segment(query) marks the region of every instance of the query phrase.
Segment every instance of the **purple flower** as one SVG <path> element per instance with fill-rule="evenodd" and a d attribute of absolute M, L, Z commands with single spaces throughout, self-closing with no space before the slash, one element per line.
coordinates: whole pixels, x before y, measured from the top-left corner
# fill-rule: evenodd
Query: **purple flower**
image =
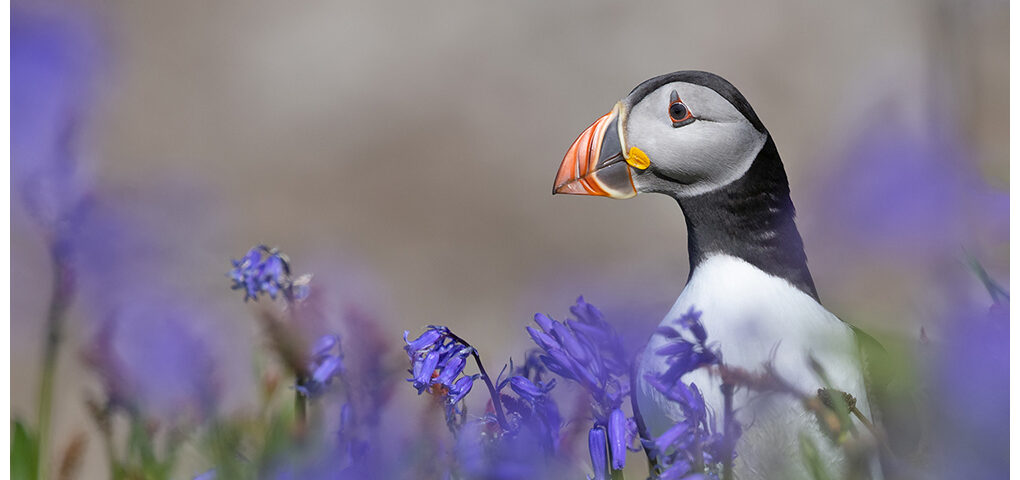
<path fill-rule="evenodd" d="M 588 443 L 590 456 L 594 471 L 594 477 L 588 477 L 597 480 L 606 480 L 608 477 L 608 472 L 607 449 L 606 450 L 607 438 L 606 433 L 604 429 L 600 427 L 594 427 L 589 430 Z"/>
<path fill-rule="evenodd" d="M 654 385 L 669 398 L 673 395 L 685 396 L 683 383 L 678 381 L 683 375 L 701 367 L 720 364 L 722 360 L 720 351 L 707 343 L 707 333 L 700 319 L 701 313 L 692 307 L 675 322 L 683 331 L 670 327 L 658 327 L 657 333 L 673 341 L 656 350 L 655 354 L 667 357 L 668 370 L 655 375 L 650 375 L 645 378 Z M 682 332 L 687 332 L 693 337 L 694 341 L 685 339 Z M 679 383 L 680 391 L 674 391 L 674 385 Z"/>
<path fill-rule="evenodd" d="M 461 401 L 471 390 L 475 379 L 477 379 L 477 376 L 464 376 L 454 382 L 449 388 L 449 398 L 448 403 L 455 404 Z"/>
<path fill-rule="evenodd" d="M 11 8 L 11 84 L 10 99 L 12 188 L 23 200 L 34 218 L 49 227 L 55 228 L 79 207 L 88 190 L 88 170 L 78 149 L 82 128 L 87 122 L 94 88 L 103 59 L 102 45 L 94 28 L 79 11 L 63 9 L 58 15 L 51 9 L 34 9 L 22 3 Z"/>
<path fill-rule="evenodd" d="M 330 385 L 333 379 L 341 375 L 344 371 L 343 354 L 340 347 L 340 338 L 336 335 L 324 335 L 317 340 L 313 346 L 308 366 L 308 370 L 311 374 L 310 378 L 299 380 L 295 388 L 305 396 L 310 397 L 322 393 L 328 385 Z"/>
<path fill-rule="evenodd" d="M 645 379 L 650 385 L 679 406 L 683 413 L 683 420 L 675 424 L 649 444 L 658 463 L 658 478 L 701 478 L 702 473 L 694 471 L 694 465 L 703 465 L 711 471 L 720 469 L 726 440 L 736 443 L 736 438 L 727 439 L 721 434 L 715 431 L 703 395 L 694 383 L 686 384 L 681 377 L 704 366 L 723 364 L 721 354 L 716 347 L 708 344 L 708 333 L 701 321 L 701 312 L 692 308 L 674 322 L 679 328 L 661 327 L 655 332 L 670 340 L 668 344 L 656 350 L 655 354 L 665 356 L 669 366 L 664 372 L 646 375 Z M 739 436 L 739 425 L 735 425 L 731 436 Z"/>
<path fill-rule="evenodd" d="M 555 386 L 555 380 L 552 380 L 546 384 L 539 382 L 537 385 L 527 378 L 523 376 L 518 376 L 510 377 L 509 384 L 513 391 L 523 398 L 533 402 L 545 397 L 548 392 Z"/>
<path fill-rule="evenodd" d="M 245 290 L 245 301 L 252 300 L 257 300 L 259 295 L 264 293 L 274 300 L 281 291 L 288 300 L 299 300 L 305 298 L 308 292 L 307 285 L 310 277 L 306 275 L 295 279 L 291 277 L 289 262 L 286 257 L 277 249 L 259 245 L 251 249 L 245 256 L 238 260 L 232 260 L 233 269 L 227 275 L 233 282 L 231 289 L 241 289 Z"/>
<path fill-rule="evenodd" d="M 556 383 L 554 378 L 545 382 L 538 380 L 542 370 L 537 370 L 526 362 L 524 367 L 516 370 L 516 374 L 504 380 L 498 381 L 497 390 L 502 391 L 508 384 L 517 397 L 516 399 L 506 394 L 500 394 L 507 409 L 510 424 L 509 435 L 519 435 L 522 430 L 530 430 L 532 435 L 541 440 L 545 455 L 552 455 L 558 451 L 562 421 L 558 406 L 550 394 Z M 534 375 L 535 382 L 523 375 L 529 372 Z"/>
<path fill-rule="evenodd" d="M 540 361 L 552 372 L 564 378 L 576 381 L 586 389 L 594 400 L 593 410 L 594 422 L 593 431 L 605 438 L 608 431 L 608 444 L 603 443 L 602 450 L 610 449 L 613 453 L 612 466 L 614 470 L 623 469 L 626 459 L 626 450 L 636 437 L 636 425 L 633 419 L 627 419 L 621 407 L 626 396 L 630 394 L 629 381 L 630 365 L 620 338 L 598 309 L 579 296 L 575 305 L 570 309 L 575 318 L 562 323 L 556 321 L 543 314 L 535 314 L 535 321 L 542 330 L 527 327 L 528 333 L 542 350 Z M 522 383 L 519 394 L 528 391 Z M 600 467 L 595 465 L 597 476 Z"/>
<path fill-rule="evenodd" d="M 338 335 L 323 335 L 315 342 L 312 348 L 311 355 L 314 360 L 329 355 L 332 350 L 339 345 L 340 340 Z"/>
<path fill-rule="evenodd" d="M 1009 437 L 1010 395 L 1010 376 L 1009 305 L 1008 301 L 994 305 L 988 312 L 962 308 L 950 315 L 945 329 L 940 336 L 944 340 L 931 342 L 932 356 L 928 374 L 932 413 L 935 442 L 933 453 L 935 478 L 960 478 L 964 475 L 980 478 L 1007 478 L 1010 467 Z"/>
<path fill-rule="evenodd" d="M 213 414 L 219 397 L 219 384 L 213 357 L 205 340 L 194 332 L 190 324 L 201 320 L 204 312 L 185 306 L 183 301 L 168 302 L 156 296 L 139 292 L 132 303 L 121 305 L 115 316 L 107 320 L 96 333 L 87 356 L 89 363 L 102 376 L 107 393 L 112 404 L 143 411 L 146 415 L 173 421 L 189 417 L 203 419 Z"/>
<path fill-rule="evenodd" d="M 608 428 L 608 435 L 610 450 L 612 454 L 612 468 L 615 470 L 623 470 L 626 460 L 627 447 L 631 442 L 627 440 L 632 431 L 628 428 L 628 420 L 623 411 L 618 408 L 611 413 Z M 634 438 L 631 436 L 630 441 Z"/>
<path fill-rule="evenodd" d="M 540 313 L 535 315 L 535 321 L 542 330 L 527 327 L 528 333 L 544 353 L 539 358 L 549 370 L 565 378 L 577 381 L 588 390 L 600 408 L 596 415 L 604 421 L 612 410 L 618 408 L 629 391 L 629 384 L 622 377 L 628 374 L 628 362 L 618 335 L 604 319 L 598 309 L 584 301 L 582 296 L 571 309 L 577 319 L 568 320 L 565 325 Z"/>
<path fill-rule="evenodd" d="M 848 139 L 846 149 L 838 155 L 838 168 L 818 183 L 817 211 L 827 213 L 818 216 L 818 232 L 835 248 L 856 248 L 863 254 L 886 253 L 884 258 L 895 261 L 915 258 L 928 259 L 955 255 L 962 244 L 969 248 L 992 240 L 1008 241 L 1008 191 L 993 188 L 983 179 L 972 159 L 975 153 L 963 141 L 951 117 L 941 114 L 931 118 L 921 131 L 893 118 L 883 122 L 861 122 L 862 128 Z M 948 111 L 941 104 L 934 112 Z"/>
<path fill-rule="evenodd" d="M 455 406 L 470 392 L 477 375 L 464 375 L 467 357 L 473 353 L 473 348 L 464 344 L 452 335 L 447 327 L 439 326 L 431 326 L 415 340 L 408 341 L 409 332 L 404 331 L 405 350 L 411 363 L 409 373 L 413 376 L 408 379 L 420 395 L 426 390 L 445 395 L 448 422 L 455 412 Z"/>
<path fill-rule="evenodd" d="M 560 458 L 548 456 L 542 432 L 529 428 L 523 428 L 513 434 L 491 435 L 490 424 L 483 421 L 471 421 L 458 434 L 456 449 L 457 465 L 463 478 L 481 478 L 499 480 L 509 480 L 531 478 L 567 478 L 563 472 L 558 472 Z"/>

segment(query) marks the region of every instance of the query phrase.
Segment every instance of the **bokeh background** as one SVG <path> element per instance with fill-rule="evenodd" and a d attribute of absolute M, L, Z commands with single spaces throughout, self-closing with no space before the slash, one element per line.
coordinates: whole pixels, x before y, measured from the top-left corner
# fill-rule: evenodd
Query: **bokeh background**
<path fill-rule="evenodd" d="M 1008 288 L 1008 2 L 996 0 L 705 2 L 495 2 L 187 1 L 14 2 L 13 19 L 51 33 L 12 37 L 15 47 L 42 38 L 60 61 L 60 85 L 37 85 L 32 68 L 11 60 L 15 84 L 59 89 L 54 115 L 76 112 L 75 165 L 92 198 L 115 218 L 88 230 L 94 279 L 84 278 L 71 314 L 57 384 L 55 439 L 94 431 L 81 402 L 99 383 L 83 359 L 113 297 L 138 298 L 134 287 L 152 287 L 183 312 L 187 332 L 207 346 L 225 411 L 243 407 L 252 395 L 250 353 L 265 340 L 225 275 L 231 260 L 259 242 L 288 252 L 298 273 L 314 273 L 313 288 L 328 293 L 325 310 L 339 317 L 352 308 L 369 313 L 395 343 L 384 354 L 399 360 L 400 333 L 441 322 L 474 342 L 494 366 L 522 352 L 529 342 L 523 328 L 539 310 L 560 318 L 578 294 L 603 308 L 635 345 L 642 343 L 682 289 L 688 272 L 683 217 L 673 200 L 652 194 L 626 201 L 549 195 L 562 154 L 580 131 L 646 78 L 680 69 L 704 69 L 724 76 L 744 93 L 775 138 L 786 166 L 813 274 L 824 304 L 844 319 L 874 330 L 938 335 L 937 314 L 961 298 L 983 294 L 964 262 L 969 254 Z M 37 187 L 23 182 L 16 137 L 12 207 L 12 415 L 32 418 L 51 274 L 38 210 L 18 194 Z M 160 330 L 142 321 L 133 325 L 146 340 L 120 339 L 122 354 L 141 369 L 158 353 Z M 86 451 L 85 471 L 101 476 L 106 469 L 98 442 Z M 40 109 L 13 103 L 14 136 Z M 416 405 L 411 388 L 397 388 L 395 404 Z"/>

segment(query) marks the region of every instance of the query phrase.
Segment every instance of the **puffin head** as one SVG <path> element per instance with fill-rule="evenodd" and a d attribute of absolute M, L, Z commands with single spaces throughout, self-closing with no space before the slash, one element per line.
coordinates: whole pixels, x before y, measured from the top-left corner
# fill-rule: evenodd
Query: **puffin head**
<path fill-rule="evenodd" d="M 679 198 L 702 194 L 729 184 L 746 173 L 766 142 L 769 134 L 748 103 L 735 87 L 719 76 L 702 71 L 680 71 L 652 78 L 642 83 L 604 115 L 583 131 L 567 152 L 555 178 L 553 193 L 604 196 L 621 199 L 632 197 L 641 192 L 663 193 Z"/>

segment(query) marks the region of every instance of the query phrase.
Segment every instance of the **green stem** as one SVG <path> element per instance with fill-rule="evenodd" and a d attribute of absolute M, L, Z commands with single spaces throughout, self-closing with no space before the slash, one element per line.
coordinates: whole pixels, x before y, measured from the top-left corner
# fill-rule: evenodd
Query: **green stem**
<path fill-rule="evenodd" d="M 38 430 L 36 450 L 38 456 L 37 473 L 40 480 L 48 480 L 48 447 L 52 413 L 53 384 L 55 379 L 59 349 L 62 339 L 65 314 L 71 299 L 73 287 L 71 274 L 67 261 L 67 251 L 56 241 L 51 247 L 51 254 L 53 266 L 53 286 L 47 315 L 46 334 L 46 341 L 43 352 L 43 365 L 38 397 L 38 413 L 37 426 Z"/>
<path fill-rule="evenodd" d="M 624 480 L 624 474 L 623 470 L 620 470 L 612 469 L 610 474 L 610 478 L 613 480 Z"/>
<path fill-rule="evenodd" d="M 307 404 L 306 397 L 301 392 L 296 390 L 295 393 L 295 404 L 296 418 L 299 434 L 303 436 L 307 423 Z M 304 381 L 299 379 L 298 385 L 302 385 Z"/>

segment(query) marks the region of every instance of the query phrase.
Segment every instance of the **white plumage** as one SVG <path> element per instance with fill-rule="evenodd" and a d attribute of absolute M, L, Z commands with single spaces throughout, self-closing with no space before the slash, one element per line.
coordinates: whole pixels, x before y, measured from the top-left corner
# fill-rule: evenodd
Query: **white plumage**
<path fill-rule="evenodd" d="M 692 307 L 701 312 L 710 341 L 719 345 L 725 365 L 760 372 L 764 360 L 771 359 L 777 373 L 804 393 L 812 394 L 823 385 L 808 365 L 808 355 L 812 355 L 825 369 L 834 387 L 857 397 L 857 406 L 866 416 L 870 416 L 864 380 L 857 360 L 855 342 L 851 329 L 811 297 L 785 280 L 774 277 L 735 257 L 719 254 L 705 259 L 697 266 L 688 284 L 661 324 L 671 325 Z M 823 450 L 829 450 L 824 457 L 833 465 L 839 457 L 822 435 L 814 416 L 788 394 L 763 395 L 742 389 L 734 395 L 736 418 L 745 430 L 737 446 L 738 458 L 736 463 L 738 478 L 766 478 L 765 474 L 785 471 L 792 475 L 802 471 L 798 442 L 798 432 L 807 432 Z M 643 381 L 644 375 L 665 371 L 664 358 L 653 353 L 669 340 L 654 334 L 639 361 L 637 398 L 640 411 L 651 434 L 656 437 L 682 418 L 679 407 Z M 702 369 L 684 376 L 683 381 L 697 384 L 705 396 L 707 405 L 716 412 L 717 430 L 722 431 L 723 400 L 719 378 Z"/>

